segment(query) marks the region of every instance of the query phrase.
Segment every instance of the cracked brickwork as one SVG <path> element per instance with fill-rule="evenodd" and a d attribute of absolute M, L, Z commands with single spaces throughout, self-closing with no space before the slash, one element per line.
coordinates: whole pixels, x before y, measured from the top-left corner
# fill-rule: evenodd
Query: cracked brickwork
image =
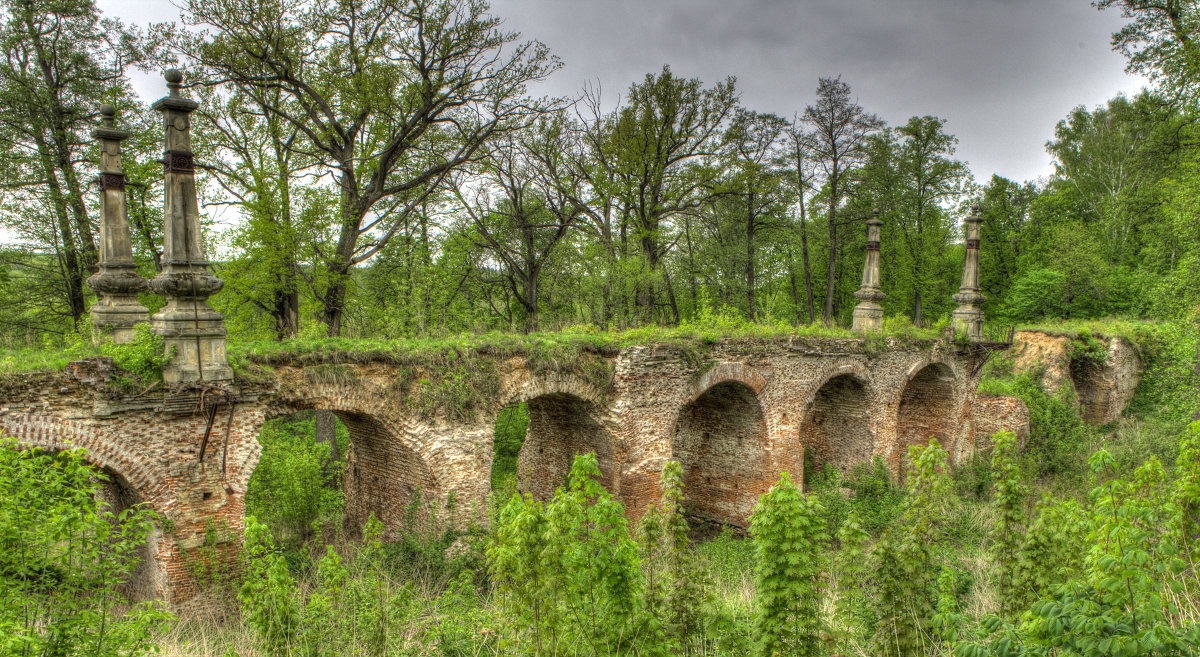
<path fill-rule="evenodd" d="M 899 472 L 901 451 L 909 444 L 937 434 L 956 461 L 976 449 L 977 424 L 994 430 L 1022 420 L 1017 413 L 993 413 L 976 423 L 973 410 L 980 358 L 944 342 L 869 344 L 861 340 L 795 339 L 732 339 L 692 350 L 660 345 L 632 346 L 606 358 L 614 373 L 607 386 L 571 371 L 533 371 L 523 357 L 495 360 L 495 392 L 469 419 L 418 415 L 410 398 L 422 375 L 386 361 L 343 364 L 335 375 L 299 361 L 275 361 L 268 381 L 235 391 L 233 413 L 225 403 L 216 410 L 203 462 L 198 458 L 207 423 L 195 398 L 156 391 L 138 397 L 110 399 L 94 378 L 50 373 L 18 375 L 0 382 L 0 431 L 33 448 L 85 447 L 94 463 L 119 475 L 127 488 L 116 500 L 143 500 L 165 519 L 145 551 L 154 559 L 129 585 L 140 594 L 163 596 L 177 608 L 204 609 L 218 598 L 196 568 L 215 554 L 223 577 L 236 570 L 247 484 L 261 453 L 257 440 L 263 421 L 309 409 L 334 411 L 350 431 L 345 477 L 348 527 L 358 527 L 373 512 L 391 536 L 403 530 L 408 507 L 418 494 L 439 508 L 455 500 L 455 523 L 487 523 L 495 418 L 506 405 L 528 402 L 531 422 L 518 462 L 518 487 L 543 500 L 564 480 L 574 453 L 595 451 L 606 483 L 634 520 L 661 497 L 659 478 L 663 462 L 675 458 L 684 464 L 686 505 L 698 516 L 745 528 L 754 502 L 785 470 L 802 481 L 805 450 L 812 451 L 816 463 L 848 468 L 879 456 Z"/>

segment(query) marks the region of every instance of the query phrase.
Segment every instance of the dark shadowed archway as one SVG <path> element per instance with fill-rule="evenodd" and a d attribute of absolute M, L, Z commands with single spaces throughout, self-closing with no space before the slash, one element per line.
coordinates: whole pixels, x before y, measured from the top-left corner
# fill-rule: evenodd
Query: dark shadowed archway
<path fill-rule="evenodd" d="M 955 402 L 955 376 L 950 367 L 942 363 L 931 363 L 921 369 L 907 381 L 900 397 L 897 419 L 897 438 L 898 460 L 904 460 L 909 446 L 929 443 L 930 438 L 937 438 L 942 447 L 953 454 L 952 435 L 955 422 L 953 417 Z"/>
<path fill-rule="evenodd" d="M 835 376 L 826 381 L 815 394 L 800 427 L 800 443 L 805 451 L 805 457 L 817 471 L 830 464 L 847 474 L 857 464 L 870 462 L 874 451 L 874 436 L 870 428 L 869 391 L 867 384 L 855 375 L 847 373 Z"/>
<path fill-rule="evenodd" d="M 595 453 L 601 473 L 600 483 L 609 491 L 614 493 L 615 458 L 612 439 L 596 417 L 597 407 L 593 404 L 572 394 L 556 392 L 536 396 L 527 400 L 528 424 L 524 441 L 520 448 L 517 465 L 517 484 L 520 491 L 544 502 L 551 499 L 556 489 L 565 484 L 576 454 Z"/>
<path fill-rule="evenodd" d="M 741 381 L 725 381 L 712 386 L 683 408 L 679 416 L 672 439 L 672 455 L 682 466 L 686 511 L 693 521 L 709 521 L 741 527 L 748 527 L 750 514 L 758 497 L 767 491 L 772 483 L 768 466 L 766 425 L 763 411 L 754 390 Z"/>
<path fill-rule="evenodd" d="M 161 597 L 167 590 L 167 577 L 156 558 L 162 538 L 161 530 L 156 525 L 146 536 L 145 541 L 123 554 L 113 554 L 112 558 L 127 560 L 134 565 L 124 581 L 119 585 L 118 590 L 132 601 L 152 600 Z M 118 522 L 122 513 L 146 503 L 143 498 L 122 475 L 111 468 L 100 468 L 105 478 L 101 483 L 98 497 L 103 506 L 103 511 L 111 513 L 113 522 Z"/>

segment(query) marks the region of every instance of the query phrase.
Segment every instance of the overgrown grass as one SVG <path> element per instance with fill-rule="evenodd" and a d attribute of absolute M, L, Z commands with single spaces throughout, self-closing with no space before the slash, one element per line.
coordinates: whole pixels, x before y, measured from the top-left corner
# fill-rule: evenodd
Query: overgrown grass
<path fill-rule="evenodd" d="M 712 345 L 724 340 L 800 338 L 866 340 L 863 335 L 842 327 L 821 325 L 795 326 L 784 323 L 753 323 L 735 317 L 715 316 L 673 327 L 648 326 L 618 331 L 602 331 L 589 325 L 571 327 L 555 333 L 517 334 L 496 332 L 410 339 L 369 339 L 315 338 L 280 341 L 228 341 L 229 361 L 241 372 L 251 365 L 294 360 L 313 362 L 359 362 L 376 359 L 413 358 L 472 352 L 503 357 L 515 355 L 528 356 L 532 361 L 550 364 L 581 352 L 613 357 L 621 348 L 638 345 L 672 346 L 689 351 Z M 41 348 L 0 349 L 0 373 L 61 370 L 69 361 L 104 354 L 103 350 L 81 338 L 65 344 L 47 344 Z M 910 323 L 893 319 L 886 322 L 884 331 L 868 336 L 876 340 L 891 338 L 907 342 L 939 340 L 939 331 L 913 327 Z"/>

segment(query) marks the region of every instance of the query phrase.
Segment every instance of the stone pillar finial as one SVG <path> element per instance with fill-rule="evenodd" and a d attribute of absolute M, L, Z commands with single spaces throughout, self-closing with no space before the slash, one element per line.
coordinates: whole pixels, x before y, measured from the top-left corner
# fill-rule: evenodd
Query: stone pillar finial
<path fill-rule="evenodd" d="M 984 313 L 980 305 L 987 299 L 980 291 L 979 280 L 980 225 L 983 221 L 981 206 L 976 205 L 971 208 L 971 215 L 966 219 L 965 234 L 966 252 L 963 273 L 959 292 L 952 297 L 960 306 L 952 313 L 953 323 L 956 331 L 965 331 L 971 340 L 981 340 L 983 335 Z"/>
<path fill-rule="evenodd" d="M 149 283 L 152 290 L 168 299 L 166 306 L 152 318 L 153 330 L 164 338 L 172 359 L 163 369 L 164 382 L 230 381 L 233 374 L 226 357 L 226 330 L 222 315 L 207 305 L 207 298 L 223 288 L 223 282 L 210 272 L 201 234 L 190 135 L 190 115 L 200 104 L 181 95 L 182 71 L 169 68 L 164 74 L 170 94 L 156 101 L 151 108 L 163 113 L 165 134 L 164 165 L 165 207 L 164 218 L 163 271 Z"/>
<path fill-rule="evenodd" d="M 853 294 L 860 301 L 853 310 L 853 319 L 852 330 L 859 331 L 882 330 L 884 310 L 879 303 L 887 297 L 880 289 L 880 233 L 883 222 L 879 219 L 880 211 L 876 209 L 867 223 L 868 231 L 866 250 L 866 258 L 864 264 L 861 288 Z"/>
<path fill-rule="evenodd" d="M 137 274 L 133 257 L 126 203 L 125 186 L 121 153 L 121 142 L 129 137 L 128 133 L 115 127 L 116 107 L 106 104 L 100 106 L 101 126 L 92 131 L 91 136 L 99 142 L 100 244 L 98 271 L 87 280 L 88 285 L 96 291 L 99 298 L 90 311 L 94 330 L 92 339 L 99 342 L 107 333 L 116 344 L 127 343 L 132 339 L 134 324 L 149 321 L 148 309 L 137 301 L 137 294 L 147 288 L 147 281 Z"/>

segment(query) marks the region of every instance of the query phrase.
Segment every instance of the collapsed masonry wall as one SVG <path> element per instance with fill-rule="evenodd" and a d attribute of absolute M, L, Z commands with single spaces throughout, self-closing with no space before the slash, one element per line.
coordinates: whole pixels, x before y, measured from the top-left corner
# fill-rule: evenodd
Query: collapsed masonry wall
<path fill-rule="evenodd" d="M 1020 449 L 1024 449 L 1028 438 L 1030 418 L 1029 410 L 1022 400 L 1016 397 L 1002 396 L 978 395 L 974 401 L 972 411 L 975 434 L 975 450 L 982 452 L 989 451 L 992 445 L 991 437 L 1002 431 L 1008 431 L 1015 434 Z"/>
<path fill-rule="evenodd" d="M 1098 366 L 1081 362 L 1072 362 L 1072 337 L 1040 331 L 1017 331 L 1011 356 L 1015 373 L 1042 371 L 1041 380 L 1043 388 L 1052 393 L 1065 389 L 1071 393 L 1081 417 L 1092 424 L 1106 424 L 1119 418 L 1132 400 L 1140 381 L 1143 364 L 1135 346 L 1127 338 L 1093 335 L 1105 345 L 1105 361 Z"/>

